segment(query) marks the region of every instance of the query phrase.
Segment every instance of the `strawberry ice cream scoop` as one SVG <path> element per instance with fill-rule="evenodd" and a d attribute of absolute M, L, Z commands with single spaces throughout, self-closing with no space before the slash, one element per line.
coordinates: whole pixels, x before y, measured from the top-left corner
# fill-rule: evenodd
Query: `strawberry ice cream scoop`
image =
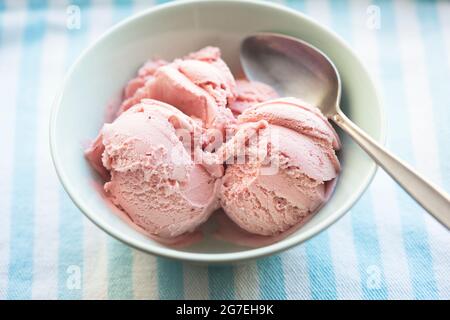
<path fill-rule="evenodd" d="M 340 146 L 339 138 L 333 128 L 317 108 L 310 106 L 295 98 L 274 99 L 247 109 L 238 118 L 239 125 L 266 120 L 268 127 L 259 131 L 257 140 L 250 141 L 241 152 L 245 161 L 239 162 L 239 155 L 232 160 L 236 163 L 228 164 L 220 189 L 220 201 L 225 212 L 239 227 L 253 234 L 265 236 L 276 236 L 304 222 L 320 208 L 328 199 L 333 190 L 340 168 L 335 152 Z"/>
<path fill-rule="evenodd" d="M 111 124 L 105 124 L 96 143 L 101 144 L 103 149 L 101 163 L 110 175 L 110 179 L 104 187 L 112 202 L 124 211 L 132 221 L 150 235 L 165 238 L 174 238 L 193 231 L 206 220 L 218 205 L 217 197 L 218 181 L 200 164 L 196 164 L 191 156 L 192 149 L 181 141 L 180 136 L 189 137 L 195 134 L 197 124 L 177 109 L 164 103 L 153 100 L 145 100 L 123 113 Z M 97 164 L 98 148 L 90 148 L 94 153 L 86 155 Z"/>
<path fill-rule="evenodd" d="M 147 82 L 153 80 L 155 73 L 160 67 L 169 64 L 165 60 L 159 59 L 153 59 L 148 61 L 139 69 L 137 77 L 129 81 L 127 85 L 124 90 L 123 95 L 124 99 L 128 99 L 134 96 L 138 90 L 144 87 Z"/>
<path fill-rule="evenodd" d="M 185 114 L 202 120 L 205 127 L 213 127 L 224 128 L 228 123 L 235 122 L 231 110 L 226 107 L 231 105 L 235 98 L 235 81 L 228 67 L 220 57 L 220 49 L 213 47 L 207 47 L 199 51 L 192 53 L 183 59 L 178 59 L 167 65 L 161 63 L 160 67 L 152 71 L 151 78 L 142 86 L 142 76 L 135 79 L 136 83 L 130 81 L 129 88 L 126 92 L 134 94 L 126 94 L 127 99 L 121 105 L 119 113 L 124 111 L 145 98 L 149 98 L 159 100 L 175 106 Z M 134 90 L 135 85 L 140 89 Z"/>
<path fill-rule="evenodd" d="M 270 86 L 260 82 L 254 81 L 250 81 L 243 79 L 239 79 L 241 80 L 236 80 L 236 97 L 234 101 L 230 106 L 230 108 L 235 115 L 240 115 L 243 111 L 256 104 L 267 101 L 273 99 L 278 98 L 277 92 Z"/>
<path fill-rule="evenodd" d="M 211 127 L 213 123 L 221 117 L 228 117 L 231 121 L 233 117 L 229 109 L 227 109 L 228 101 L 233 99 L 233 94 L 230 87 L 227 86 L 225 77 L 215 66 L 206 62 L 194 60 L 177 61 L 170 65 L 160 68 L 155 75 L 155 79 L 151 84 L 149 90 L 152 98 L 166 102 L 176 107 L 189 116 L 195 117 L 202 120 L 206 127 Z"/>

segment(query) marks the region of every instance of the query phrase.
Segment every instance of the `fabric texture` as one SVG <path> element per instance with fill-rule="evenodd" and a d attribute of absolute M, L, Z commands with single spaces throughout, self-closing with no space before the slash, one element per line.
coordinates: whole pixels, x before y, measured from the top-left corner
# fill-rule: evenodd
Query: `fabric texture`
<path fill-rule="evenodd" d="M 238 266 L 200 267 L 151 256 L 135 250 L 108 236 L 85 218 L 67 196 L 57 178 L 51 161 L 48 143 L 48 121 L 52 100 L 61 83 L 64 73 L 82 50 L 111 25 L 132 14 L 158 3 L 150 1 L 116 0 L 42 1 L 0 0 L 0 147 L 0 299 L 242 299 L 450 299 L 450 233 L 427 214 L 380 169 L 369 189 L 347 215 L 328 229 L 304 244 L 277 255 Z M 450 3 L 445 1 L 292 0 L 280 2 L 305 13 L 339 33 L 359 55 L 371 71 L 379 86 L 388 123 L 387 147 L 450 192 L 450 97 L 448 89 L 450 74 Z M 78 9 L 81 17 L 79 29 L 69 27 L 68 15 Z"/>

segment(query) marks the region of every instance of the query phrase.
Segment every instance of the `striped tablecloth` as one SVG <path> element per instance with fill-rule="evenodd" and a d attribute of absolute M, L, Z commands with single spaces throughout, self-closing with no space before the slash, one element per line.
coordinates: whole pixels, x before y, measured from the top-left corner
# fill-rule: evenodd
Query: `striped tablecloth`
<path fill-rule="evenodd" d="M 84 218 L 72 203 L 57 180 L 50 158 L 48 144 L 48 122 L 51 102 L 66 70 L 80 52 L 102 32 L 121 19 L 156 3 L 149 1 L 116 0 L 40 1 L 0 0 L 0 299 L 47 298 L 51 299 L 108 298 L 214 299 L 218 298 L 281 299 L 373 299 L 402 298 L 409 299 L 450 298 L 450 233 L 427 215 L 383 172 L 379 171 L 368 191 L 346 216 L 326 231 L 304 244 L 281 254 L 240 266 L 218 267 L 200 267 L 155 257 L 136 251 L 108 236 Z M 388 147 L 446 189 L 450 189 L 450 33 L 450 3 L 442 1 L 379 1 L 357 0 L 325 1 L 311 0 L 307 1 L 286 1 L 282 3 L 309 15 L 338 32 L 362 57 L 379 83 L 388 122 Z M 70 19 L 78 8 L 81 15 L 80 25 Z"/>

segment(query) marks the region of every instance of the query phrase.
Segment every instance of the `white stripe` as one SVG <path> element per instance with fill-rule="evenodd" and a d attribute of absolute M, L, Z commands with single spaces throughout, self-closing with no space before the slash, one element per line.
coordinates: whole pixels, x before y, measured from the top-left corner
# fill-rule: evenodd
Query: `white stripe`
<path fill-rule="evenodd" d="M 157 278 L 158 280 L 157 270 L 156 257 L 140 251 L 133 249 L 133 266 L 132 270 L 133 274 L 132 276 L 134 297 L 136 299 L 158 299 L 158 291 Z"/>
<path fill-rule="evenodd" d="M 38 98 L 37 122 L 36 165 L 36 186 L 34 236 L 34 253 L 32 299 L 56 299 L 58 284 L 58 248 L 59 244 L 58 223 L 59 207 L 58 203 L 59 185 L 50 156 L 48 137 L 48 121 L 53 98 L 60 84 L 60 80 L 63 75 L 65 64 L 65 33 L 49 30 L 43 41 L 43 51 L 40 72 L 42 76 L 41 87 Z M 60 26 L 65 29 L 65 12 L 53 6 L 57 3 L 50 3 L 47 12 L 47 26 Z"/>
<path fill-rule="evenodd" d="M 436 135 L 436 129 L 433 120 L 433 107 L 429 80 L 427 70 L 424 44 L 420 37 L 421 33 L 419 26 L 418 13 L 413 3 L 404 1 L 395 2 L 399 31 L 399 43 L 401 50 L 403 72 L 404 72 L 405 89 L 410 119 L 410 124 L 414 156 L 416 160 L 417 168 L 426 177 L 442 186 L 442 174 L 439 167 L 438 145 Z M 433 261 L 433 267 L 437 288 L 442 298 L 449 297 L 450 293 L 449 269 L 450 263 L 450 233 L 442 226 L 423 210 L 419 210 L 419 214 L 423 214 L 428 235 L 428 240 Z M 444 148 L 449 146 L 440 146 Z"/>
<path fill-rule="evenodd" d="M 236 299 L 257 299 L 260 295 L 259 283 L 258 270 L 257 262 L 253 261 L 249 261 L 242 264 L 236 264 L 233 269 L 234 269 L 234 284 Z"/>
<path fill-rule="evenodd" d="M 156 4 L 155 1 L 151 0 L 147 1 L 134 0 L 133 11 L 133 13 L 136 13 L 149 8 L 155 5 Z"/>
<path fill-rule="evenodd" d="M 305 248 L 305 245 L 301 245 L 284 253 L 282 256 L 284 269 L 286 296 L 287 299 L 297 299 L 308 300 L 312 299 L 307 261 L 307 256 Z"/>
<path fill-rule="evenodd" d="M 360 277 L 353 236 L 350 216 L 348 212 L 347 215 L 334 225 L 328 229 L 330 241 L 329 242 L 335 277 L 337 296 L 340 299 L 357 299 L 362 297 L 360 282 Z M 307 13 L 325 25 L 331 27 L 332 23 L 330 8 L 327 1 L 309 1 L 307 4 Z"/>
<path fill-rule="evenodd" d="M 427 80 L 427 68 L 425 64 L 424 48 L 420 38 L 420 30 L 412 2 L 396 1 L 395 6 L 398 29 L 399 46 L 400 50 L 407 105 L 411 128 L 410 132 L 414 155 L 418 169 L 427 177 L 438 184 L 442 184 L 438 161 L 437 142 L 433 120 L 433 107 L 429 84 Z M 435 159 L 435 161 L 430 161 L 430 159 Z"/>
<path fill-rule="evenodd" d="M 108 283 L 108 269 L 107 250 L 106 235 L 91 222 L 85 218 L 83 219 L 84 231 L 84 255 L 83 264 L 84 268 L 83 271 L 83 299 L 107 299 Z"/>
<path fill-rule="evenodd" d="M 367 10 L 371 4 L 371 1 L 365 0 L 353 0 L 349 3 L 350 7 L 352 24 L 352 32 L 353 40 L 352 47 L 356 52 L 370 72 L 378 88 L 380 88 L 379 58 L 377 54 L 376 30 L 371 30 L 367 25 L 368 17 Z"/>
<path fill-rule="evenodd" d="M 442 36 L 443 42 L 446 50 L 446 54 L 448 62 L 447 62 L 450 66 L 450 18 L 449 20 L 450 14 L 450 3 L 446 1 L 437 1 L 437 7 L 440 26 L 441 24 Z"/>
<path fill-rule="evenodd" d="M 108 292 L 108 260 L 107 235 L 91 222 L 87 218 L 83 218 L 84 232 L 84 255 L 83 290 L 83 299 L 106 299 Z M 89 8 L 88 28 L 89 32 L 89 45 L 93 42 L 113 23 L 112 18 L 112 6 L 110 1 L 94 1 Z M 80 26 L 83 28 L 83 19 Z"/>
<path fill-rule="evenodd" d="M 380 169 L 371 186 L 371 195 L 375 220 L 381 253 L 382 267 L 384 270 L 389 298 L 411 298 L 413 297 L 406 255 L 404 248 L 401 225 L 400 212 L 394 182 Z M 375 83 L 380 84 L 379 72 L 380 64 L 378 53 L 377 30 L 369 29 L 366 24 L 368 17 L 366 9 L 371 5 L 370 1 L 353 0 L 351 3 L 354 25 L 353 32 L 355 49 L 365 61 L 375 77 Z M 380 195 L 384 198 L 380 201 Z"/>
<path fill-rule="evenodd" d="M 329 26 L 329 25 L 331 21 L 330 14 L 330 10 L 327 2 L 323 0 L 306 0 L 305 3 L 305 13 L 324 25 Z"/>
<path fill-rule="evenodd" d="M 185 299 L 203 300 L 207 300 L 209 298 L 208 277 L 208 267 L 195 265 L 188 263 L 183 264 L 184 290 Z"/>
<path fill-rule="evenodd" d="M 361 282 L 359 269 L 354 242 L 353 233 L 351 222 L 351 212 L 348 212 L 344 217 L 329 229 L 330 247 L 333 262 L 333 266 L 335 277 L 337 295 L 338 299 L 362 299 Z"/>
<path fill-rule="evenodd" d="M 0 144 L 2 151 L 0 158 L 0 270 L 0 300 L 5 298 L 8 285 L 8 274 L 10 250 L 10 227 L 12 174 L 13 170 L 14 130 L 18 78 L 20 66 L 20 59 L 22 55 L 22 36 L 25 22 L 26 10 L 20 7 L 17 11 L 7 11 L 11 5 L 16 4 L 16 0 L 10 0 L 5 3 L 6 9 L 2 14 L 1 20 L 0 67 L 0 95 L 2 98 L 2 103 L 0 121 Z"/>

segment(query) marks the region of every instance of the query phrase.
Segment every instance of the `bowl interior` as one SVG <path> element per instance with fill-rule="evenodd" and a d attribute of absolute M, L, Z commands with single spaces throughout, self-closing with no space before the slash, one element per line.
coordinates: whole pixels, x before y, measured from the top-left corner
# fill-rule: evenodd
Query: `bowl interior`
<path fill-rule="evenodd" d="M 327 30 L 300 14 L 276 5 L 258 2 L 222 1 L 211 2 L 193 1 L 166 5 L 140 14 L 120 24 L 112 29 L 84 53 L 73 66 L 55 103 L 51 126 L 51 143 L 53 156 L 58 173 L 67 191 L 77 205 L 90 219 L 107 232 L 129 244 L 152 253 L 193 261 L 224 262 L 267 255 L 304 241 L 329 225 L 345 213 L 358 198 L 368 184 L 375 170 L 375 165 L 348 137 L 340 133 L 343 144 L 339 157 L 342 164 L 342 172 L 332 198 L 309 223 L 288 238 L 270 246 L 256 249 L 250 249 L 216 241 L 208 237 L 197 245 L 182 249 L 168 248 L 142 235 L 127 224 L 111 210 L 111 205 L 102 197 L 100 180 L 82 156 L 87 143 L 95 137 L 105 120 L 107 106 L 118 100 L 123 86 L 149 57 L 175 58 L 208 45 L 221 47 L 224 60 L 228 63 L 235 75 L 240 75 L 239 50 L 240 41 L 249 34 L 260 31 L 278 32 L 297 37 L 311 43 L 327 54 L 335 63 L 340 72 L 343 84 L 342 106 L 347 115 L 374 138 L 382 140 L 382 116 L 376 91 L 367 72 L 349 48 Z M 228 18 L 233 16 L 233 24 Z"/>

